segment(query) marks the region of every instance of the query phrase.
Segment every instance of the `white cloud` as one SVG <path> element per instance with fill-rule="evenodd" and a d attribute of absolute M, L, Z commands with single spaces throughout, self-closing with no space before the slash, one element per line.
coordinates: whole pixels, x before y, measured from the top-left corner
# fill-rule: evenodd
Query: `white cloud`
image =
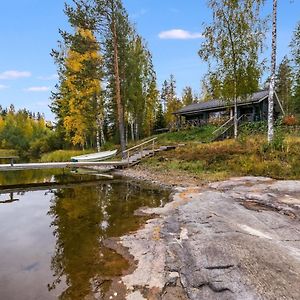
<path fill-rule="evenodd" d="M 8 88 L 8 86 L 1 84 L 0 85 L 0 90 L 3 90 Z"/>
<path fill-rule="evenodd" d="M 186 31 L 181 29 L 171 29 L 173 30 L 164 31 L 159 33 L 159 38 L 162 39 L 180 39 L 184 40 L 189 39 L 198 39 L 203 37 L 201 33 L 193 32 Z"/>
<path fill-rule="evenodd" d="M 51 74 L 53 75 L 45 76 L 41 76 L 37 77 L 38 79 L 47 81 L 56 80 L 60 77 L 56 74 Z"/>
<path fill-rule="evenodd" d="M 33 86 L 35 87 L 30 87 L 26 89 L 25 90 L 25 91 L 30 92 L 45 92 L 50 90 L 50 87 L 44 86 Z"/>
<path fill-rule="evenodd" d="M 22 71 L 11 70 L 7 71 L 0 73 L 0 79 L 3 80 L 9 80 L 23 78 L 27 78 L 32 76 L 31 72 L 26 71 Z"/>

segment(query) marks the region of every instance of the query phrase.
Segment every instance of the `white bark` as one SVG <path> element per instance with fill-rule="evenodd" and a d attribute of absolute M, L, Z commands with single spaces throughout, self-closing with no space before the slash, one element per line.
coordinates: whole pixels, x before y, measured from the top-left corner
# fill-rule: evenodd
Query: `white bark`
<path fill-rule="evenodd" d="M 97 148 L 97 152 L 100 152 L 101 149 L 100 144 L 100 137 L 99 128 L 97 128 L 96 133 L 96 138 Z"/>
<path fill-rule="evenodd" d="M 238 115 L 237 108 L 238 110 L 237 103 L 237 99 L 235 99 L 234 108 L 234 138 L 236 139 L 238 135 Z"/>
<path fill-rule="evenodd" d="M 276 57 L 277 29 L 277 0 L 273 0 L 273 9 L 272 40 L 272 47 L 271 68 L 271 78 L 269 88 L 268 109 L 268 141 L 269 143 L 273 141 L 274 135 L 274 101 L 275 87 L 276 65 Z"/>

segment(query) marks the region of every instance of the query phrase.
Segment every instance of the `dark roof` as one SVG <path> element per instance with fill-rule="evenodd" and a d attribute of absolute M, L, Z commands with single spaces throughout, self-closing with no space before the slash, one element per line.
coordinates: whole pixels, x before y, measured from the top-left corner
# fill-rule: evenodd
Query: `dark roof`
<path fill-rule="evenodd" d="M 198 112 L 217 109 L 232 107 L 233 107 L 234 104 L 227 101 L 221 100 L 211 100 L 209 101 L 192 104 L 182 108 L 174 113 L 175 114 L 183 115 L 188 114 L 192 114 Z M 238 105 L 244 105 L 249 104 L 256 103 L 260 102 L 268 97 L 268 90 L 263 90 L 265 91 L 261 91 L 254 93 L 243 99 L 238 100 Z"/>

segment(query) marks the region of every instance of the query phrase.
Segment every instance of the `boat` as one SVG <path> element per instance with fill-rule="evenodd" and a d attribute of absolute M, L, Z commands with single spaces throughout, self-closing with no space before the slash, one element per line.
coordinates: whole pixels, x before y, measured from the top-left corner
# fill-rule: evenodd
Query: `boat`
<path fill-rule="evenodd" d="M 117 151 L 118 150 L 113 150 L 111 151 L 107 151 L 95 153 L 78 156 L 71 157 L 71 161 L 74 162 L 95 162 L 105 160 L 110 158 L 116 155 Z"/>

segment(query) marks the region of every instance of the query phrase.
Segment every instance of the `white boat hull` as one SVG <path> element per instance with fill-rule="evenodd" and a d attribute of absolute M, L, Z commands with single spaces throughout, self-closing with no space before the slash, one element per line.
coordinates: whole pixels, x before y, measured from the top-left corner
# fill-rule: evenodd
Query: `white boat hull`
<path fill-rule="evenodd" d="M 116 155 L 117 151 L 118 150 L 114 150 L 112 151 L 108 151 L 95 153 L 83 155 L 79 156 L 71 157 L 71 161 L 76 162 L 95 162 L 105 160 L 110 158 Z"/>

